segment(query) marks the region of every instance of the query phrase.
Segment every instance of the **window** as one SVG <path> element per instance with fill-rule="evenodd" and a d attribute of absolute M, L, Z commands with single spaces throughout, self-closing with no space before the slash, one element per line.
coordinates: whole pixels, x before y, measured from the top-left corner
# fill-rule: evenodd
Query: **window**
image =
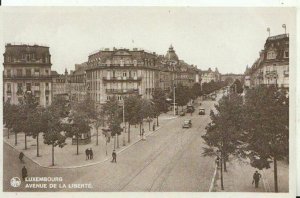
<path fill-rule="evenodd" d="M 7 69 L 7 77 L 11 77 L 11 70 L 9 69 Z"/>
<path fill-rule="evenodd" d="M 7 93 L 11 93 L 11 84 L 9 83 L 7 83 Z"/>
<path fill-rule="evenodd" d="M 22 83 L 18 83 L 17 86 L 18 91 L 22 91 L 23 84 Z"/>
<path fill-rule="evenodd" d="M 273 51 L 271 51 L 267 53 L 267 59 L 275 59 L 276 57 L 276 53 Z"/>
<path fill-rule="evenodd" d="M 107 100 L 110 100 L 110 96 L 107 96 Z"/>
<path fill-rule="evenodd" d="M 121 59 L 120 62 L 120 66 L 124 66 L 124 60 Z"/>
<path fill-rule="evenodd" d="M 285 51 L 284 52 L 284 58 L 289 58 L 289 51 L 287 50 Z"/>
<path fill-rule="evenodd" d="M 49 103 L 49 96 L 46 96 L 46 105 L 50 104 Z"/>
<path fill-rule="evenodd" d="M 17 69 L 17 76 L 22 76 L 22 69 Z"/>
<path fill-rule="evenodd" d="M 125 72 L 123 72 L 123 77 L 126 77 L 127 75 L 127 73 Z"/>
<path fill-rule="evenodd" d="M 31 76 L 31 69 L 26 69 L 26 76 Z"/>
<path fill-rule="evenodd" d="M 46 75 L 49 75 L 49 70 L 45 70 Z"/>
<path fill-rule="evenodd" d="M 136 66 L 137 66 L 137 60 L 133 60 L 133 65 Z"/>
<path fill-rule="evenodd" d="M 40 70 L 39 69 L 35 69 L 34 72 L 35 76 L 39 76 L 40 74 Z"/>
<path fill-rule="evenodd" d="M 40 83 L 35 83 L 35 86 L 38 87 L 40 86 Z"/>
<path fill-rule="evenodd" d="M 31 83 L 26 83 L 26 91 L 31 91 Z"/>

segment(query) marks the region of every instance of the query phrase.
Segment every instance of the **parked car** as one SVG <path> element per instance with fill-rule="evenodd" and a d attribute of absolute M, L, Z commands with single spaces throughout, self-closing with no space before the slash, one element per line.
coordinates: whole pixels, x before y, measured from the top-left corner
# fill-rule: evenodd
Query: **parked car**
<path fill-rule="evenodd" d="M 185 111 L 181 111 L 180 114 L 180 116 L 185 116 Z"/>
<path fill-rule="evenodd" d="M 183 128 L 191 128 L 192 127 L 192 123 L 190 119 L 188 120 L 184 120 L 182 127 Z"/>
<path fill-rule="evenodd" d="M 194 106 L 190 105 L 188 105 L 187 108 L 187 113 L 193 113 L 195 110 Z"/>
<path fill-rule="evenodd" d="M 199 115 L 205 115 L 205 109 L 204 108 L 200 108 L 199 111 Z"/>

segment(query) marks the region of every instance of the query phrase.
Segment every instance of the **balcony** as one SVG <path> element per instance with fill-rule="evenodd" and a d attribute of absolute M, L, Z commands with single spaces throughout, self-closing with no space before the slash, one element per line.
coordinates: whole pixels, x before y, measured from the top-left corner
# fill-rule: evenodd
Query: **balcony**
<path fill-rule="evenodd" d="M 103 77 L 103 80 L 106 81 L 110 81 L 114 82 L 115 81 L 125 81 L 129 82 L 132 81 L 140 81 L 143 79 L 140 77 L 109 77 L 109 78 L 107 77 Z"/>
<path fill-rule="evenodd" d="M 277 71 L 266 71 L 265 77 L 268 78 L 277 78 L 278 76 Z"/>
<path fill-rule="evenodd" d="M 139 90 L 137 89 L 106 89 L 106 94 L 138 94 L 139 92 Z"/>
<path fill-rule="evenodd" d="M 3 78 L 6 79 L 16 79 L 14 80 L 21 79 L 49 79 L 53 78 L 49 75 L 4 75 Z"/>

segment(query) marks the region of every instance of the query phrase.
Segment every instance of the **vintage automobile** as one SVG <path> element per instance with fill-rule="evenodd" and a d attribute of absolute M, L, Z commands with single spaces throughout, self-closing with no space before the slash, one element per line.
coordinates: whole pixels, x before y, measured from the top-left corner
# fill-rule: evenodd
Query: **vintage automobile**
<path fill-rule="evenodd" d="M 204 108 L 200 108 L 199 111 L 199 113 L 197 114 L 201 115 L 205 115 L 205 109 Z"/>
<path fill-rule="evenodd" d="M 190 105 L 188 105 L 187 108 L 187 113 L 193 113 L 195 110 L 194 106 Z"/>
<path fill-rule="evenodd" d="M 185 116 L 185 111 L 183 111 L 185 110 L 181 111 L 179 115 L 181 116 Z"/>
<path fill-rule="evenodd" d="M 182 127 L 183 128 L 191 128 L 192 127 L 192 123 L 190 119 L 186 120 L 184 120 Z"/>

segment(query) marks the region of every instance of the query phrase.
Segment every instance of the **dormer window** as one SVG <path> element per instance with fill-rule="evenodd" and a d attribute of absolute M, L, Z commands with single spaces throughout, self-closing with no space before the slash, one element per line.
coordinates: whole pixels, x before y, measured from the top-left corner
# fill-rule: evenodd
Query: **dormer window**
<path fill-rule="evenodd" d="M 286 50 L 284 52 L 284 58 L 289 58 L 289 52 L 290 51 Z"/>
<path fill-rule="evenodd" d="M 275 59 L 276 57 L 276 53 L 273 51 L 269 51 L 267 54 L 267 59 Z"/>

